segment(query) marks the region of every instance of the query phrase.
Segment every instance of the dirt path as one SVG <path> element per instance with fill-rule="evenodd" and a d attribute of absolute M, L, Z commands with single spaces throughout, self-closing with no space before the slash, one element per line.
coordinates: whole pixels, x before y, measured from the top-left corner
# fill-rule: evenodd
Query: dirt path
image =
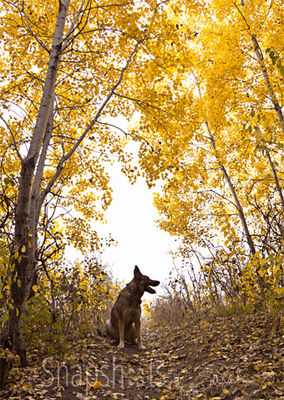
<path fill-rule="evenodd" d="M 0 394 L 2 399 L 64 399 L 68 400 L 79 399 L 121 399 L 125 400 L 156 399 L 164 400 L 169 399 L 183 400 L 198 399 L 232 399 L 236 400 L 247 399 L 284 399 L 284 333 L 282 324 L 260 315 L 243 318 L 220 318 L 210 322 L 201 321 L 178 327 L 161 327 L 144 330 L 145 351 L 133 346 L 127 346 L 124 350 L 120 350 L 106 339 L 91 336 L 77 343 L 70 348 L 64 360 L 58 361 L 54 357 L 38 361 L 37 354 L 30 354 L 31 366 L 24 370 L 15 369 L 12 374 L 7 389 Z"/>

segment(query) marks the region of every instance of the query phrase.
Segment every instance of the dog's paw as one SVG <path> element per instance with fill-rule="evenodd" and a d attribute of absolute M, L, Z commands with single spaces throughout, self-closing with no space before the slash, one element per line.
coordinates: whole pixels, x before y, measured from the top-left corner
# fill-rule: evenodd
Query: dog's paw
<path fill-rule="evenodd" d="M 124 349 L 125 346 L 124 343 L 119 343 L 118 348 L 123 349 Z"/>

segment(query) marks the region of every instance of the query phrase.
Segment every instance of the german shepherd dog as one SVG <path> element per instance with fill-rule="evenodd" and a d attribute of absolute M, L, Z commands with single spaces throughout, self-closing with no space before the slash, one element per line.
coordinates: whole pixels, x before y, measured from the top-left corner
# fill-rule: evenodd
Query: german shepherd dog
<path fill-rule="evenodd" d="M 106 326 L 107 333 L 110 337 L 119 341 L 118 348 L 125 348 L 125 340 L 126 340 L 132 343 L 138 343 L 138 348 L 143 349 L 144 348 L 142 344 L 141 335 L 141 325 L 140 321 L 141 311 L 141 298 L 146 291 L 152 294 L 157 293 L 150 286 L 158 286 L 160 282 L 155 280 L 151 280 L 149 277 L 142 274 L 137 266 L 134 267 L 134 277 L 132 281 L 127 284 L 125 288 L 121 290 L 111 311 L 111 319 L 107 321 Z"/>

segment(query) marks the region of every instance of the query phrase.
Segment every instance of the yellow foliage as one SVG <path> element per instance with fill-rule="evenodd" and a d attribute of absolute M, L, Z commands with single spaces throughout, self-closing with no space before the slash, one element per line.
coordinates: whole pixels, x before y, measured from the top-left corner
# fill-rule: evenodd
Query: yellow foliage
<path fill-rule="evenodd" d="M 228 266 L 235 271 L 238 284 L 234 287 L 253 298 L 279 285 L 282 272 L 276 261 L 278 249 L 283 249 L 281 242 L 283 236 L 282 217 L 284 206 L 282 183 L 284 178 L 282 166 L 284 143 L 284 118 L 282 113 L 284 64 L 282 60 L 282 52 L 284 45 L 284 13 L 282 3 L 278 1 L 272 3 L 261 0 L 238 2 L 229 2 L 225 0 L 215 0 L 211 2 L 194 1 L 176 2 L 165 9 L 169 24 L 162 32 L 157 48 L 153 47 L 146 69 L 147 75 L 137 73 L 133 78 L 137 93 L 136 98 L 144 99 L 140 122 L 133 127 L 132 134 L 141 139 L 140 162 L 150 188 L 160 179 L 163 183 L 162 191 L 155 194 L 154 201 L 160 215 L 159 226 L 171 234 L 182 238 L 181 255 L 192 255 L 201 250 L 212 257 L 212 268 L 202 269 L 205 284 L 211 297 L 216 293 L 212 283 L 224 279 L 232 280 Z M 225 266 L 218 253 L 221 246 L 224 252 Z M 238 258 L 232 263 L 232 254 Z M 276 259 L 272 263 L 269 255 Z"/>

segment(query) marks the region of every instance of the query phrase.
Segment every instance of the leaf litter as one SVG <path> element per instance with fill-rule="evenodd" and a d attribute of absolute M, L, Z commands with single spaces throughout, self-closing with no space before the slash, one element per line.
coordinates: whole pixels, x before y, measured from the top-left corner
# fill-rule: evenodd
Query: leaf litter
<path fill-rule="evenodd" d="M 201 319 L 185 323 L 181 326 L 164 326 L 145 328 L 143 333 L 145 350 L 141 350 L 128 344 L 124 350 L 119 349 L 107 339 L 91 334 L 70 347 L 63 358 L 51 357 L 40 359 L 30 351 L 30 366 L 24 369 L 14 368 L 11 372 L 7 387 L 0 394 L 1 399 L 17 400 L 22 399 L 64 399 L 68 400 L 107 399 L 137 400 L 144 399 L 155 400 L 232 399 L 236 400 L 255 399 L 284 399 L 284 329 L 282 323 L 275 325 L 273 318 L 260 313 L 247 316 L 217 317 L 209 322 Z"/>

